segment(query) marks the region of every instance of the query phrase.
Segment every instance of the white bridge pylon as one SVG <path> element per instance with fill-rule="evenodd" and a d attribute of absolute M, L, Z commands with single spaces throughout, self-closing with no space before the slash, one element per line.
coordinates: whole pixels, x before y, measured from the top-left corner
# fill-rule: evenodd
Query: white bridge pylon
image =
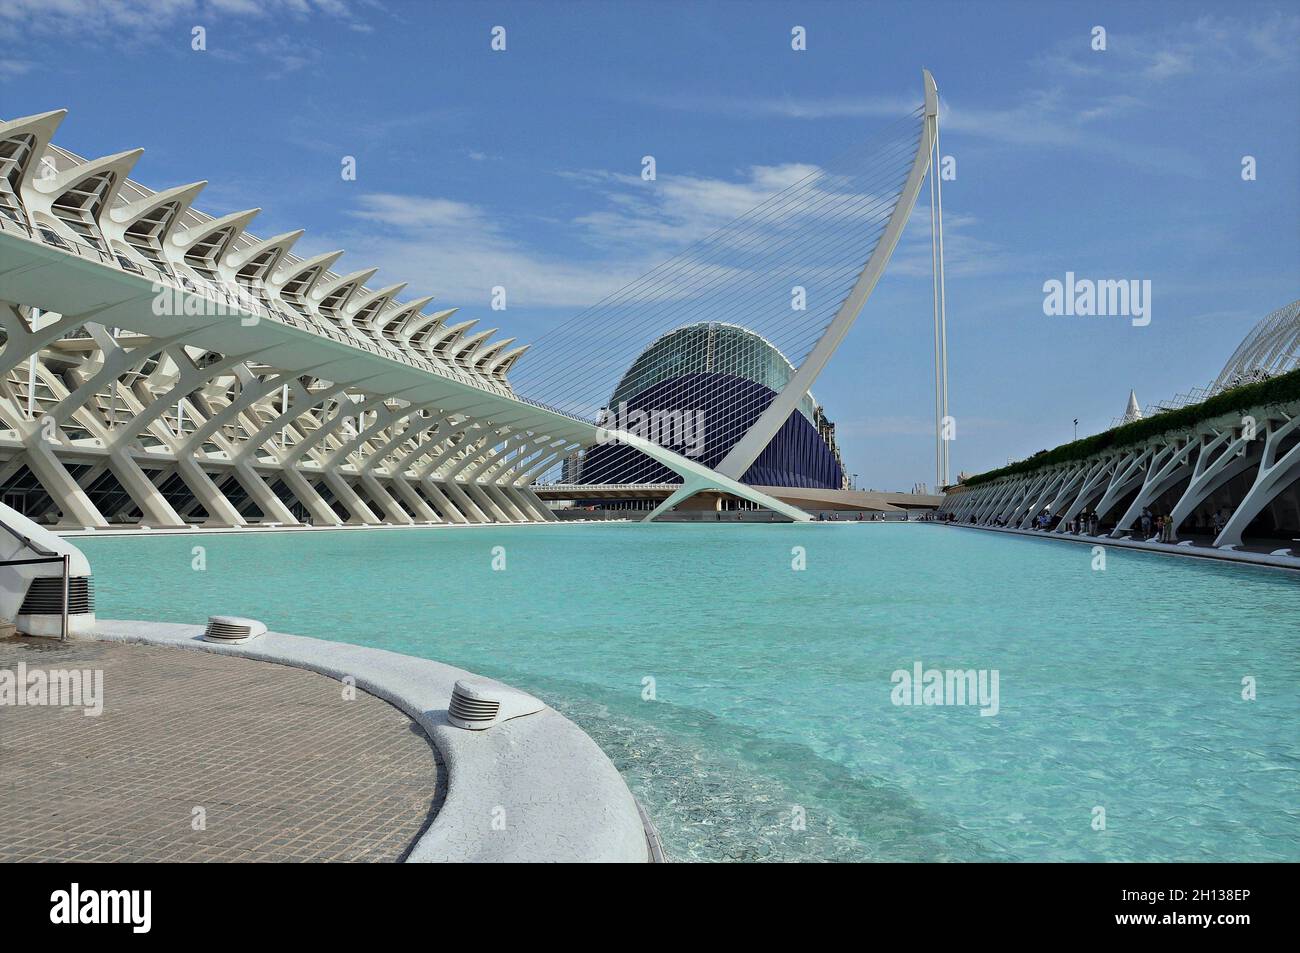
<path fill-rule="evenodd" d="M 684 485 L 644 519 L 652 520 L 700 492 L 714 490 L 732 493 L 770 507 L 773 501 L 757 498 L 753 491 L 737 492 L 739 480 L 767 446 L 813 385 L 849 332 L 886 268 L 912 212 L 930 167 L 938 132 L 938 97 L 936 85 L 930 70 L 923 70 L 924 119 L 912 164 L 892 213 L 854 285 L 820 338 L 786 385 L 713 471 L 687 473 L 678 461 L 661 460 L 683 476 Z M 811 519 L 799 510 L 801 519 Z"/>

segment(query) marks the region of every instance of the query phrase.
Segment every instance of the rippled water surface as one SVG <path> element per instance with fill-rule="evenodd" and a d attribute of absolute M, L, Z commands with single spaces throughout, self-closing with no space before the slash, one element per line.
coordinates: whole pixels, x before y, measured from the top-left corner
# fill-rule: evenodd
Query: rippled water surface
<path fill-rule="evenodd" d="M 1300 576 L 1109 549 L 1106 571 L 1093 571 L 1089 547 L 934 526 L 842 523 L 789 525 L 576 525 L 91 539 L 77 541 L 93 562 L 101 617 L 201 622 L 211 613 L 247 614 L 283 631 L 362 643 L 445 661 L 533 691 L 582 725 L 610 755 L 658 823 L 670 855 L 677 859 L 1088 860 L 1300 860 Z M 894 706 L 891 675 L 919 663 L 927 668 L 997 670 L 1000 711 L 982 718 L 977 707 Z M 206 548 L 206 572 L 190 569 L 195 545 Z M 806 550 L 807 570 L 792 571 L 793 547 Z M 1256 679 L 1258 699 L 1242 700 L 1242 679 Z M 506 571 L 491 569 L 495 546 L 505 547 Z M 1095 830 L 1096 808 L 1105 808 L 1105 830 Z"/>

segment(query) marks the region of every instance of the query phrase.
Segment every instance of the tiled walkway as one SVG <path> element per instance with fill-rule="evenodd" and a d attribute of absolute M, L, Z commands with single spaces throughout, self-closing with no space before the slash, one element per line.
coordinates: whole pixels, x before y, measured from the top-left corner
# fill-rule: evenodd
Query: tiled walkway
<path fill-rule="evenodd" d="M 0 670 L 90 669 L 103 671 L 104 713 L 90 718 L 80 708 L 0 705 L 0 861 L 55 860 L 100 861 L 399 861 L 438 810 L 445 788 L 445 768 L 422 730 L 394 706 L 359 691 L 346 701 L 343 684 L 315 673 L 263 662 L 180 649 L 122 644 L 0 638 Z"/>

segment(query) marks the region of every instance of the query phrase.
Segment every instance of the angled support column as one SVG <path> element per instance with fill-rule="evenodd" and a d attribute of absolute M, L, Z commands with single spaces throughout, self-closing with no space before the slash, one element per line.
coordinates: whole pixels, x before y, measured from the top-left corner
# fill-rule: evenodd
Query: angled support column
<path fill-rule="evenodd" d="M 176 463 L 177 470 L 197 500 L 209 514 L 204 525 L 235 527 L 247 525 L 246 521 L 225 495 L 221 493 L 216 484 L 191 455 L 177 456 Z"/>
<path fill-rule="evenodd" d="M 37 425 L 24 440 L 26 465 L 61 511 L 59 526 L 71 528 L 107 528 L 109 524 L 59 459 L 50 444 L 42 438 L 40 429 Z"/>
<path fill-rule="evenodd" d="M 388 414 L 386 418 L 378 419 L 368 428 L 362 430 L 345 442 L 326 459 L 323 470 L 330 485 L 353 514 L 352 522 L 363 522 L 372 526 L 381 522 L 353 489 L 344 480 L 340 469 L 354 448 L 362 449 L 369 438 L 377 434 L 385 427 L 415 411 L 404 414 Z M 390 519 L 401 525 L 409 525 L 414 521 L 380 484 L 373 474 L 361 466 L 358 470 L 358 480 L 367 491 L 373 501 L 381 507 Z"/>
<path fill-rule="evenodd" d="M 1008 508 L 1014 506 L 1025 492 L 1027 482 L 1027 478 L 1022 476 L 1010 478 L 1000 494 L 991 501 L 981 516 L 981 522 L 990 523 L 1007 519 L 1009 512 Z"/>
<path fill-rule="evenodd" d="M 1151 455 L 1151 449 L 1142 449 L 1128 454 L 1118 463 L 1105 493 L 1097 505 L 1096 509 L 1098 520 L 1104 519 L 1107 514 L 1128 493 L 1141 484 L 1145 475 L 1144 468 Z"/>
<path fill-rule="evenodd" d="M 505 493 L 512 495 L 530 510 L 538 520 L 549 522 L 558 522 L 558 518 L 550 508 L 540 499 L 532 488 L 527 486 L 521 487 L 507 485 L 502 488 Z"/>
<path fill-rule="evenodd" d="M 1051 496 L 1057 492 L 1061 484 L 1066 479 L 1066 473 L 1062 472 L 1047 473 L 1040 483 L 1038 490 L 1029 497 L 1030 504 L 1026 511 L 1021 517 L 1018 525 L 1023 529 L 1039 514 L 1046 505 Z"/>
<path fill-rule="evenodd" d="M 245 459 L 234 464 L 234 472 L 238 480 L 269 521 L 280 523 L 287 526 L 298 526 L 302 525 L 292 512 L 272 490 L 260 473 Z"/>
<path fill-rule="evenodd" d="M 489 430 L 469 442 L 468 446 L 455 449 L 456 453 L 462 454 L 461 458 L 452 461 L 447 471 L 442 474 L 444 485 L 450 493 L 459 492 L 468 499 L 473 500 L 473 509 L 483 518 L 483 522 L 514 522 L 484 491 L 471 475 L 462 482 L 457 477 L 464 471 L 469 471 L 482 465 L 483 448 L 490 441 L 494 442 L 500 438 L 495 430 Z M 488 428 L 493 424 L 484 423 Z"/>
<path fill-rule="evenodd" d="M 1091 466 L 1084 477 L 1078 493 L 1071 504 L 1062 512 L 1062 520 L 1056 531 L 1063 532 L 1065 524 L 1081 514 L 1098 495 L 1102 493 L 1110 478 L 1115 462 L 1114 458 L 1106 458 Z"/>
<path fill-rule="evenodd" d="M 622 431 L 612 432 L 618 441 L 627 443 L 682 475 L 684 485 L 644 518 L 642 522 L 651 522 L 692 496 L 704 491 L 714 491 L 731 495 L 750 501 L 797 522 L 809 521 L 811 517 L 801 509 L 759 492 L 749 486 L 727 477 L 696 462 L 666 449 L 637 435 Z"/>
<path fill-rule="evenodd" d="M 1014 505 L 1007 512 L 1006 521 L 1008 525 L 1018 522 L 1023 509 L 1028 505 L 1033 495 L 1046 479 L 1046 476 L 1031 476 L 1026 477 L 1013 497 Z"/>
<path fill-rule="evenodd" d="M 334 492 L 336 497 L 349 511 L 351 517 L 345 522 L 355 525 L 378 525 L 382 522 L 337 471 L 330 469 L 324 469 L 321 474 L 326 483 Z"/>
<path fill-rule="evenodd" d="M 73 315 L 58 315 L 55 320 L 33 331 L 29 331 L 26 320 L 22 317 L 17 304 L 0 301 L 0 323 L 7 335 L 7 341 L 0 355 L 0 379 L 5 379 L 12 370 L 23 362 L 94 318 L 92 313 Z"/>
<path fill-rule="evenodd" d="M 515 500 L 505 493 L 501 487 L 490 483 L 483 483 L 478 485 L 488 497 L 497 503 L 498 507 L 514 522 L 535 522 L 535 517 L 525 508 L 520 507 Z"/>
<path fill-rule="evenodd" d="M 975 513 L 976 523 L 986 525 L 1001 516 L 1004 506 L 1008 503 L 1023 484 L 1023 478 L 1009 477 L 1003 482 L 995 485 L 994 490 Z"/>
<path fill-rule="evenodd" d="M 440 523 L 444 521 L 430 504 L 412 486 L 405 477 L 399 474 L 390 478 L 390 485 L 394 490 L 415 512 L 420 520 L 431 523 Z"/>
<path fill-rule="evenodd" d="M 154 483 L 133 458 L 127 447 L 116 447 L 110 454 L 109 461 L 111 471 L 142 513 L 144 524 L 154 528 L 183 528 L 188 525 L 166 499 Z"/>
<path fill-rule="evenodd" d="M 314 525 L 339 526 L 343 525 L 343 521 L 336 512 L 315 489 L 300 471 L 291 465 L 286 465 L 281 472 L 281 476 L 286 485 L 295 496 L 312 515 Z"/>
<path fill-rule="evenodd" d="M 1088 467 L 1083 464 L 1077 464 L 1073 468 L 1068 469 L 1059 487 L 1046 504 L 1047 509 L 1051 512 L 1061 514 L 1061 525 L 1067 520 L 1062 511 L 1062 506 L 1076 495 L 1076 491 L 1088 472 Z"/>
<path fill-rule="evenodd" d="M 471 519 L 466 515 L 434 481 L 431 476 L 426 475 L 419 478 L 419 485 L 432 501 L 437 508 L 444 514 L 447 522 L 464 525 L 470 523 Z M 474 519 L 473 522 L 484 522 L 480 519 Z"/>
<path fill-rule="evenodd" d="M 1270 419 L 1267 423 L 1264 447 L 1254 483 L 1232 514 L 1223 530 L 1213 542 L 1216 547 L 1235 548 L 1241 545 L 1243 532 L 1259 513 L 1279 494 L 1300 478 L 1300 442 L 1279 458 L 1280 444 L 1300 426 L 1300 415 L 1281 423 Z"/>
<path fill-rule="evenodd" d="M 1184 444 L 1172 443 L 1153 454 L 1143 485 L 1133 502 L 1118 521 L 1111 535 L 1115 537 L 1122 532 L 1131 531 L 1141 515 L 1142 511 L 1190 473 L 1191 467 L 1188 456 L 1198 443 L 1189 439 Z"/>
<path fill-rule="evenodd" d="M 492 522 L 479 508 L 477 504 L 473 501 L 455 481 L 442 482 L 440 495 L 450 499 L 455 507 L 463 516 L 463 522 L 487 523 Z M 432 477 L 424 477 L 421 482 L 428 488 L 432 489 L 434 485 Z"/>
<path fill-rule="evenodd" d="M 485 491 L 484 486 L 474 481 L 470 480 L 458 484 L 476 503 L 480 511 L 489 517 L 489 521 L 507 523 L 515 522 Z"/>
<path fill-rule="evenodd" d="M 390 520 L 399 525 L 412 525 L 414 521 L 413 517 L 395 500 L 380 483 L 373 473 L 366 471 L 361 471 L 359 480 L 373 500 L 377 502 L 384 510 Z"/>
<path fill-rule="evenodd" d="M 1235 431 L 1225 431 L 1209 439 L 1202 437 L 1201 446 L 1188 487 L 1173 508 L 1170 518 L 1175 534 L 1191 514 L 1222 486 L 1240 474 L 1256 466 L 1260 458 L 1249 440 Z"/>

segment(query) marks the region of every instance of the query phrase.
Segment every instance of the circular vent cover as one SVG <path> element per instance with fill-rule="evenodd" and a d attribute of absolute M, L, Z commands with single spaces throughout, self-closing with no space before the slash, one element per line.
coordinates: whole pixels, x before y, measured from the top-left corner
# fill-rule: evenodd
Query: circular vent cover
<path fill-rule="evenodd" d="M 266 633 L 268 627 L 256 620 L 231 616 L 211 616 L 203 636 L 203 640 L 219 643 L 242 643 Z"/>

